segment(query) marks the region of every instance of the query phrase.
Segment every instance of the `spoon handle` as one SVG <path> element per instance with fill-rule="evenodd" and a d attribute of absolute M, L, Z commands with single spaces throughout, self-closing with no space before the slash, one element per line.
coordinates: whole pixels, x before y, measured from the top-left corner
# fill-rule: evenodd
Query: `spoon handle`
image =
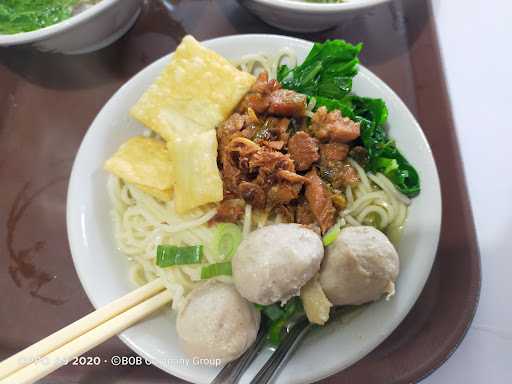
<path fill-rule="evenodd" d="M 307 319 L 303 319 L 291 328 L 281 343 L 269 359 L 249 384 L 264 384 L 268 383 L 281 367 L 286 357 L 291 355 L 301 339 L 305 336 L 312 326 Z"/>
<path fill-rule="evenodd" d="M 249 366 L 251 364 L 266 341 L 266 330 L 262 326 L 252 346 L 238 359 L 227 364 L 223 368 L 211 383 L 212 384 L 236 384 Z"/>

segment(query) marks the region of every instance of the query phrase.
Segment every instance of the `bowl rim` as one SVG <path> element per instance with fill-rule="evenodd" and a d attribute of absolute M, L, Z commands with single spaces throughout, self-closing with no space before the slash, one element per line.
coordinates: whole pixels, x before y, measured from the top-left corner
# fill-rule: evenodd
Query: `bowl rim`
<path fill-rule="evenodd" d="M 83 24 L 89 21 L 115 4 L 122 0 L 101 0 L 101 1 L 80 13 L 69 18 L 52 25 L 32 31 L 12 34 L 0 34 L 0 46 L 5 45 L 9 46 L 29 43 L 39 41 L 48 38 L 75 27 Z"/>
<path fill-rule="evenodd" d="M 302 384 L 317 381 L 334 374 L 358 361 L 383 342 L 398 326 L 410 311 L 422 292 L 432 269 L 436 256 L 439 243 L 443 207 L 438 169 L 429 143 L 421 127 L 412 113 L 395 91 L 383 80 L 360 63 L 360 70 L 370 82 L 379 82 L 378 86 L 397 102 L 398 106 L 402 108 L 417 128 L 420 140 L 424 144 L 432 162 L 431 170 L 435 179 L 433 183 L 435 218 L 435 229 L 431 234 L 433 256 L 427 260 L 422 261 L 427 263 L 421 271 L 418 280 L 417 288 L 398 315 L 389 321 L 384 332 L 377 334 L 373 339 L 371 347 L 351 356 L 344 368 L 333 367 L 312 378 L 308 377 L 294 378 L 293 384 Z M 97 134 L 98 130 L 97 124 L 106 107 L 112 104 L 113 99 L 121 92 L 130 88 L 129 84 L 144 71 L 148 71 L 150 67 L 156 67 L 171 56 L 174 51 L 157 59 L 136 73 L 121 86 L 110 98 L 99 112 L 90 127 L 95 129 L 89 129 L 82 140 L 73 164 L 69 181 L 66 201 L 66 226 L 71 254 L 76 273 L 85 292 L 94 307 L 98 308 L 101 304 L 98 300 L 98 295 L 92 293 L 98 289 L 84 274 L 84 261 L 79 259 L 79 254 L 87 254 L 88 242 L 85 228 L 84 207 L 77 203 L 77 193 L 80 189 L 79 181 L 82 177 L 77 169 L 84 167 L 84 154 L 93 136 Z M 197 383 L 207 383 L 183 371 L 172 369 L 158 361 L 153 361 L 151 352 L 140 345 L 129 329 L 117 335 L 130 349 L 164 371 L 182 379 Z M 314 44 L 308 40 L 278 34 L 239 34 L 219 37 L 200 41 L 204 44 L 213 45 L 218 42 L 224 40 L 230 43 L 237 40 L 248 38 L 266 38 L 283 39 L 290 43 L 302 43 Z"/>
<path fill-rule="evenodd" d="M 352 1 L 340 3 L 317 3 L 293 0 L 245 0 L 247 1 L 261 4 L 273 8 L 278 8 L 284 10 L 291 10 L 305 12 L 311 12 L 324 14 L 333 12 L 334 11 L 344 11 L 359 10 L 391 1 L 389 0 L 360 0 L 352 2 Z"/>

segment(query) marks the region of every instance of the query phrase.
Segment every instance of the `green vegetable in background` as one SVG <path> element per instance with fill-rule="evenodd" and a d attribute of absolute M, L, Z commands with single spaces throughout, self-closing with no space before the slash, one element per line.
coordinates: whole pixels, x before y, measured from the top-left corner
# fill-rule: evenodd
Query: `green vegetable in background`
<path fill-rule="evenodd" d="M 361 43 L 354 46 L 342 40 L 328 40 L 324 43 L 316 43 L 302 64 L 292 69 L 285 65 L 280 66 L 278 70 L 277 79 L 280 81 L 284 88 L 291 89 L 310 96 L 320 96 L 332 98 L 342 98 L 350 92 L 352 87 L 352 79 L 357 73 L 357 66 L 359 62 L 358 55 L 362 47 Z"/>
<path fill-rule="evenodd" d="M 360 123 L 361 129 L 361 143 L 368 150 L 369 160 L 366 170 L 373 172 L 381 172 L 392 181 L 399 191 L 410 197 L 418 195 L 420 191 L 420 182 L 418 173 L 397 148 L 394 141 L 390 139 L 384 127 L 388 116 L 388 110 L 383 100 L 356 96 L 351 94 L 352 86 L 352 79 L 357 73 L 358 55 L 362 48 L 361 44 L 353 45 L 341 40 L 328 40 L 324 43 L 316 43 L 303 63 L 292 70 L 285 65 L 278 67 L 278 79 L 282 84 L 284 88 L 296 90 L 316 99 L 315 109 L 324 106 L 330 111 L 338 108 L 342 115 Z"/>
<path fill-rule="evenodd" d="M 46 27 L 57 23 L 68 18 L 72 15 L 73 7 L 80 0 L 2 0 L 0 3 L 0 34 L 11 34 L 31 31 Z"/>
<path fill-rule="evenodd" d="M 199 264 L 201 263 L 203 255 L 203 245 L 185 246 L 181 247 L 172 245 L 158 245 L 157 250 L 157 254 L 156 263 L 159 267 L 163 268 L 172 266 L 176 265 Z"/>

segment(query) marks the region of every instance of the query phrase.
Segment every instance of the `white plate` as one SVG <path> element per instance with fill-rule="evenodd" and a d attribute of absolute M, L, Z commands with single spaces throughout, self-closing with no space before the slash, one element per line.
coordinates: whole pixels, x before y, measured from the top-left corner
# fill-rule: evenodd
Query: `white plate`
<path fill-rule="evenodd" d="M 275 382 L 285 384 L 309 383 L 333 374 L 349 366 L 370 352 L 394 330 L 407 314 L 418 297 L 430 272 L 435 256 L 439 236 L 441 216 L 441 201 L 438 175 L 430 148 L 420 127 L 405 105 L 389 87 L 364 67 L 360 67 L 359 74 L 354 81 L 354 92 L 359 95 L 384 98 L 389 109 L 389 132 L 411 163 L 418 169 L 422 182 L 422 192 L 413 202 L 399 249 L 401 260 L 401 272 L 397 282 L 397 294 L 389 301 L 382 300 L 369 306 L 351 321 L 331 324 L 307 337 Z M 102 170 L 103 162 L 129 137 L 142 133 L 143 127 L 128 117 L 128 111 L 168 62 L 169 57 L 164 57 L 140 72 L 124 85 L 108 102 L 100 112 L 89 129 L 81 145 L 74 164 L 69 185 L 67 207 L 67 227 L 74 264 L 84 289 L 95 307 L 103 305 L 135 288 L 128 278 L 128 262 L 126 256 L 116 249 L 109 212 L 111 208 L 106 189 L 107 174 Z M 121 339 L 136 352 L 170 374 L 195 383 L 209 383 L 219 369 L 198 366 L 187 359 L 177 344 L 174 322 L 176 317 L 169 311 L 165 311 L 134 326 L 120 335 Z M 203 44 L 230 59 L 236 59 L 245 54 L 263 52 L 272 53 L 287 45 L 295 50 L 302 61 L 312 46 L 310 42 L 287 37 L 271 35 L 239 35 L 208 40 Z M 245 376 L 245 383 L 270 354 L 264 352 Z"/>
<path fill-rule="evenodd" d="M 341 3 L 323 3 L 309 2 L 294 0 L 238 0 L 238 2 L 265 22 L 277 28 L 295 32 L 316 32 L 325 30 L 341 24 L 348 23 L 356 17 L 369 13 L 374 7 L 387 2 L 391 0 L 361 0 L 345 1 Z"/>

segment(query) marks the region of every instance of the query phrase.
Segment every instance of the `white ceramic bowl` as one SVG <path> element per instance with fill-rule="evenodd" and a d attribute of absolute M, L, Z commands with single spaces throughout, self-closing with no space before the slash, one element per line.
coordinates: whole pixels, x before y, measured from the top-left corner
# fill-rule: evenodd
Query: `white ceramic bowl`
<path fill-rule="evenodd" d="M 127 32 L 136 20 L 140 12 L 141 0 L 102 0 L 101 2 L 70 18 L 56 24 L 34 31 L 8 35 L 0 34 L 0 46 L 31 45 L 42 51 L 69 54 L 78 54 L 90 52 L 104 47 L 114 42 Z"/>
<path fill-rule="evenodd" d="M 354 80 L 354 92 L 360 95 L 384 98 L 389 108 L 389 132 L 409 159 L 417 168 L 422 179 L 422 193 L 413 201 L 399 250 L 401 258 L 401 272 L 397 282 L 397 294 L 388 301 L 383 300 L 368 306 L 355 318 L 345 323 L 335 322 L 308 336 L 278 377 L 277 383 L 286 384 L 308 383 L 333 374 L 352 364 L 367 354 L 386 338 L 400 323 L 417 299 L 430 272 L 437 248 L 441 217 L 441 201 L 438 175 L 431 151 L 420 127 L 399 97 L 383 82 L 364 67 L 360 67 L 359 73 Z M 129 110 L 169 61 L 168 55 L 150 65 L 132 78 L 110 99 L 95 119 L 83 140 L 75 160 L 69 185 L 67 207 L 67 228 L 73 258 L 78 275 L 91 302 L 97 307 L 105 304 L 135 288 L 128 278 L 129 263 L 126 256 L 117 250 L 113 235 L 113 227 L 109 213 L 111 206 L 106 189 L 107 175 L 102 168 L 104 161 L 128 138 L 142 133 L 144 128 L 128 116 Z M 167 310 L 132 327 L 121 334 L 121 339 L 137 353 L 169 373 L 191 382 L 205 384 L 211 381 L 219 369 L 197 366 L 187 359 L 178 345 L 175 329 L 175 315 Z M 277 35 L 239 35 L 205 41 L 204 45 L 218 52 L 229 59 L 236 59 L 245 54 L 262 52 L 271 53 L 287 46 L 295 50 L 302 61 L 312 46 L 311 42 Z M 266 350 L 243 378 L 245 383 L 269 355 Z"/>
<path fill-rule="evenodd" d="M 367 12 L 376 5 L 390 0 L 348 0 L 343 3 L 314 3 L 292 0 L 238 0 L 238 2 L 265 22 L 280 29 L 296 32 L 313 32 L 325 30 L 334 26 L 341 24 L 357 15 Z"/>

